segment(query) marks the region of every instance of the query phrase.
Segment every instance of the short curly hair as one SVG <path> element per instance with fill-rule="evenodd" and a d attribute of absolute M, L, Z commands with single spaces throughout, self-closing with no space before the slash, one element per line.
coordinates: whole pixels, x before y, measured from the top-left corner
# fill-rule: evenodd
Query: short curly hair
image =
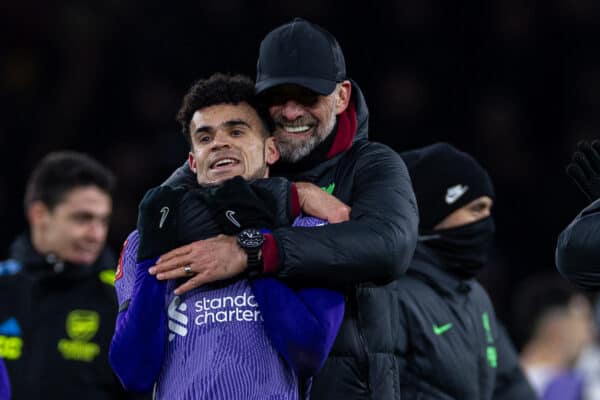
<path fill-rule="evenodd" d="M 266 107 L 257 100 L 254 90 L 254 83 L 251 78 L 240 74 L 232 75 L 219 73 L 215 73 L 208 78 L 196 81 L 190 88 L 183 100 L 176 119 L 180 123 L 183 135 L 191 146 L 191 139 L 190 124 L 195 112 L 201 109 L 215 105 L 224 104 L 231 104 L 235 105 L 244 102 L 250 105 L 257 113 L 264 126 L 265 131 L 269 134 L 272 132 L 273 128 L 270 116 Z"/>

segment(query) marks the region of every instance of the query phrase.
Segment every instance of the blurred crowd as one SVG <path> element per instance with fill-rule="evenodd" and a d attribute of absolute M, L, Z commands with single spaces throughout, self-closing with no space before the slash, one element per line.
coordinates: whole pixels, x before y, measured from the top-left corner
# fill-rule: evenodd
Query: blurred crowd
<path fill-rule="evenodd" d="M 512 0 L 493 0 L 481 4 L 453 3 L 431 0 L 389 1 L 357 6 L 341 1 L 268 2 L 264 5 L 238 0 L 183 2 L 168 5 L 163 2 L 65 1 L 54 4 L 24 0 L 4 2 L 0 9 L 0 29 L 5 45 L 0 47 L 0 141 L 2 173 L 0 177 L 0 258 L 5 258 L 11 239 L 26 227 L 22 204 L 25 181 L 35 162 L 50 150 L 69 149 L 86 152 L 110 167 L 118 179 L 108 244 L 116 250 L 134 227 L 138 202 L 146 189 L 163 181 L 187 156 L 187 147 L 174 118 L 183 94 L 192 81 L 216 71 L 254 74 L 258 42 L 270 28 L 298 15 L 308 18 L 332 31 L 344 49 L 350 77 L 361 83 L 371 112 L 370 137 L 401 151 L 444 140 L 474 155 L 488 169 L 495 184 L 497 233 L 493 263 L 479 276 L 513 337 L 522 329 L 511 316 L 515 284 L 537 273 L 554 271 L 554 248 L 558 233 L 587 202 L 563 173 L 577 140 L 600 137 L 600 60 L 595 39 L 600 29 L 600 8 L 594 0 L 556 0 L 540 3 Z"/>

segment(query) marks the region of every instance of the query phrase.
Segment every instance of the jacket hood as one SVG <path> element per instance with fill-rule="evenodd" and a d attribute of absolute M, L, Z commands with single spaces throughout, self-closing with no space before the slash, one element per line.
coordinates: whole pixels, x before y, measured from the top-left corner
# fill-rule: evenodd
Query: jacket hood
<path fill-rule="evenodd" d="M 353 142 L 356 142 L 360 140 L 368 140 L 368 127 L 369 113 L 367 105 L 363 94 L 361 90 L 354 80 L 350 80 L 352 84 L 352 91 L 351 102 L 354 102 L 356 108 L 357 124 L 357 130 Z"/>

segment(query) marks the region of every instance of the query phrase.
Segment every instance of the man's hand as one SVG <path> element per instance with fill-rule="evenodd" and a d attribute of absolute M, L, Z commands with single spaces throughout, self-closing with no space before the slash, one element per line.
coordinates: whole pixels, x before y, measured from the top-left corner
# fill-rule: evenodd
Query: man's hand
<path fill-rule="evenodd" d="M 573 154 L 571 163 L 567 164 L 566 172 L 575 182 L 580 189 L 593 201 L 600 198 L 600 140 L 595 139 L 591 144 L 581 140 L 577 145 L 577 151 Z"/>
<path fill-rule="evenodd" d="M 298 193 L 300 206 L 304 213 L 321 219 L 326 220 L 330 223 L 336 223 L 348 221 L 350 217 L 351 208 L 333 196 L 311 183 L 303 182 L 295 182 Z"/>
<path fill-rule="evenodd" d="M 149 269 L 150 274 L 155 275 L 160 280 L 182 278 L 191 276 L 184 270 L 185 266 L 190 266 L 192 276 L 188 281 L 176 288 L 175 294 L 179 295 L 207 283 L 231 278 L 240 274 L 247 268 L 247 254 L 238 246 L 236 236 L 219 235 L 213 238 L 198 241 L 175 249 L 163 255 L 158 259 L 157 264 Z"/>

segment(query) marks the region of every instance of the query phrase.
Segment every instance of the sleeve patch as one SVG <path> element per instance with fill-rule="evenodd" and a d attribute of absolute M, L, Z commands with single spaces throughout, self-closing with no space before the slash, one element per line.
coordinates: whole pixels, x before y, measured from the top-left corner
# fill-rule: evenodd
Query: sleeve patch
<path fill-rule="evenodd" d="M 126 239 L 123 245 L 119 258 L 113 283 L 123 277 L 123 261 L 124 255 L 128 242 L 129 239 Z"/>
<path fill-rule="evenodd" d="M 12 275 L 18 273 L 22 268 L 22 267 L 21 263 L 14 259 L 8 259 L 0 262 L 0 276 L 7 275 Z"/>

